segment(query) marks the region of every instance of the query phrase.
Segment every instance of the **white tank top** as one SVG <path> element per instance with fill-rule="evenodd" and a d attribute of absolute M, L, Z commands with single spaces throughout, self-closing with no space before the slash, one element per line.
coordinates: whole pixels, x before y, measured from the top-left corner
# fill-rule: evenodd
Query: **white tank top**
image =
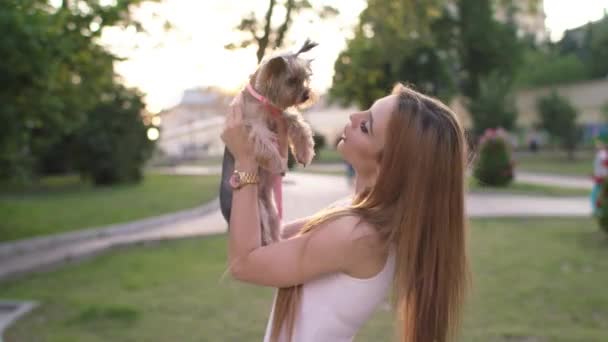
<path fill-rule="evenodd" d="M 294 326 L 293 342 L 319 342 L 330 341 L 335 342 L 352 341 L 357 332 L 371 316 L 379 305 L 384 301 L 391 286 L 395 270 L 395 254 L 393 249 L 391 248 L 384 268 L 373 277 L 364 279 L 351 277 L 343 273 L 336 273 L 321 277 L 304 284 L 302 288 L 302 299 Z M 264 341 L 269 342 L 274 310 L 274 303 L 267 326 Z M 279 338 L 279 342 L 287 341 L 284 331 Z"/>

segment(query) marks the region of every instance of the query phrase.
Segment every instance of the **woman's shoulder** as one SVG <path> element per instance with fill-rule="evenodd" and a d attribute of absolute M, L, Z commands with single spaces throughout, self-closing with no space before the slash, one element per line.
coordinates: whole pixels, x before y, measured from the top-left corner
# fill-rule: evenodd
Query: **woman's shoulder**
<path fill-rule="evenodd" d="M 327 235 L 319 240 L 334 240 L 326 246 L 335 245 L 335 250 L 343 255 L 343 272 L 353 277 L 362 278 L 367 278 L 375 274 L 382 269 L 386 259 L 386 247 L 376 229 L 370 224 L 355 215 L 346 215 L 327 223 L 326 229 L 323 229 Z"/>
<path fill-rule="evenodd" d="M 352 214 L 347 214 L 325 223 L 325 229 L 322 229 L 326 234 L 331 236 L 335 241 L 347 246 L 349 251 L 359 252 L 363 251 L 368 252 L 371 250 L 372 252 L 382 245 L 380 236 L 374 227 L 356 215 Z"/>

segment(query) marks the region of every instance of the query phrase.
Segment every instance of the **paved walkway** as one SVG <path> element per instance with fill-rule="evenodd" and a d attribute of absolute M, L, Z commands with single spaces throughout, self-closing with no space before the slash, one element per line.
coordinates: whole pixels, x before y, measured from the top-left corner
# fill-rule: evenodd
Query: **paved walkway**
<path fill-rule="evenodd" d="M 0 261 L 0 279 L 38 269 L 43 269 L 72 260 L 92 255 L 113 247 L 155 241 L 221 233 L 225 231 L 227 226 L 218 209 L 202 215 L 187 217 L 176 222 L 167 222 L 144 229 L 122 232 L 115 234 L 98 234 L 74 241 L 47 246 L 36 241 L 36 245 L 19 253 L 4 255 Z M 564 198 L 484 193 L 486 194 L 472 194 L 467 197 L 467 212 L 470 217 L 537 216 L 590 216 L 590 209 L 586 197 L 572 197 Z M 352 190 L 348 186 L 344 177 L 336 176 L 300 173 L 291 173 L 284 179 L 285 185 L 284 208 L 287 221 L 297 218 L 310 215 L 331 203 L 350 194 Z"/>
<path fill-rule="evenodd" d="M 571 176 L 567 176 L 548 174 L 528 172 L 521 171 L 517 171 L 515 180 L 530 183 L 569 188 L 574 188 L 587 189 L 591 190 L 593 183 L 590 177 Z"/>
<path fill-rule="evenodd" d="M 521 171 L 517 171 L 516 176 L 517 181 L 544 185 L 555 186 L 570 188 L 591 189 L 593 184 L 590 177 L 571 176 Z M 192 166 L 184 165 L 173 167 L 161 167 L 153 169 L 158 172 L 185 175 L 214 174 L 221 174 L 221 166 Z M 307 167 L 307 170 L 322 172 L 346 172 L 346 168 L 344 164 L 340 163 L 328 163 L 326 164 L 313 164 Z"/>

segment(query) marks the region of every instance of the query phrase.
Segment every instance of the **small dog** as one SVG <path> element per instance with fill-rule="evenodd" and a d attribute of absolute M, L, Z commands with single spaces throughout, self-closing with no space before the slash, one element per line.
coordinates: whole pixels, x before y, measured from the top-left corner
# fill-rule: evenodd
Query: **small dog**
<path fill-rule="evenodd" d="M 299 55 L 314 48 L 317 44 L 307 39 L 303 45 L 296 53 L 279 55 L 262 62 L 250 79 L 245 89 L 241 91 L 241 102 L 244 124 L 252 144 L 255 156 L 260 166 L 259 171 L 260 182 L 258 186 L 258 205 L 262 230 L 262 244 L 265 245 L 278 241 L 282 208 L 280 189 L 281 177 L 287 169 L 287 144 L 298 162 L 306 167 L 315 156 L 313 134 L 311 129 L 299 113 L 287 113 L 285 109 L 311 101 L 312 94 L 308 82 L 311 75 L 310 60 L 303 59 Z M 229 223 L 232 199 L 232 191 L 229 180 L 234 170 L 234 158 L 226 148 L 224 153 L 220 191 L 220 203 L 223 216 Z M 275 192 L 274 201 L 272 200 L 273 184 Z M 280 130 L 280 126 L 287 129 Z"/>

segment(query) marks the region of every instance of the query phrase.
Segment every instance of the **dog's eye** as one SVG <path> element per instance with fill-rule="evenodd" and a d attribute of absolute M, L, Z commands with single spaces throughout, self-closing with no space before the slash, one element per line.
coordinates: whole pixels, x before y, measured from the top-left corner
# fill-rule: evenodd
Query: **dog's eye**
<path fill-rule="evenodd" d="M 297 79 L 293 77 L 291 78 L 289 78 L 287 82 L 288 82 L 289 85 L 293 85 L 292 86 L 297 84 Z"/>

